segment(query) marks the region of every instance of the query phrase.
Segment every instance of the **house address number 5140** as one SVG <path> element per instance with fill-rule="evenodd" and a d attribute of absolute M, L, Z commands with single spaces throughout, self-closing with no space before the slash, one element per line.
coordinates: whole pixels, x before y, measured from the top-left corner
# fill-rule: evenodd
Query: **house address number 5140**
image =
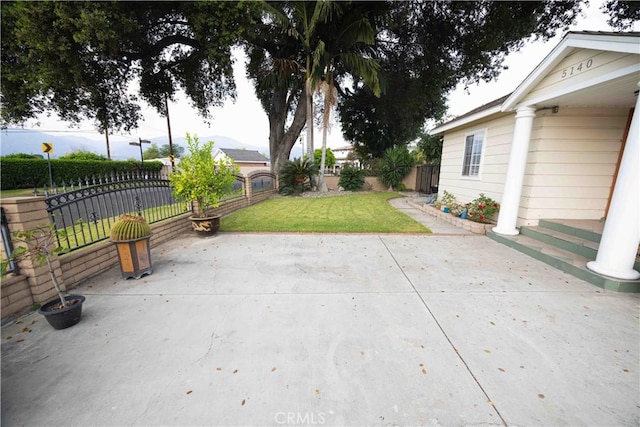
<path fill-rule="evenodd" d="M 591 68 L 593 63 L 593 59 L 588 59 L 588 60 L 580 62 L 564 69 L 561 74 L 561 78 L 566 78 L 587 70 Z"/>

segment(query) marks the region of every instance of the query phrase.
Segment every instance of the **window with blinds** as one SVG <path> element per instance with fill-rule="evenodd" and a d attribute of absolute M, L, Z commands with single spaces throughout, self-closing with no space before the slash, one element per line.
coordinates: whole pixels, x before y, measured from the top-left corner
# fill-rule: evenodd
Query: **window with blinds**
<path fill-rule="evenodd" d="M 467 134 L 465 142 L 465 149 L 463 163 L 462 176 L 478 177 L 479 173 L 480 165 L 482 154 L 484 136 L 484 132 L 480 131 L 473 134 Z"/>

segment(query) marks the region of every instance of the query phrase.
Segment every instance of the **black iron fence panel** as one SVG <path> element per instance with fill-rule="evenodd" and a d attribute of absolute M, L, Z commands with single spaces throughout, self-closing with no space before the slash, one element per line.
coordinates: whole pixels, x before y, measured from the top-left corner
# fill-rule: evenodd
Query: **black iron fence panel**
<path fill-rule="evenodd" d="M 245 196 L 245 178 L 241 175 L 234 175 L 235 179 L 234 183 L 233 183 L 231 191 L 221 200 L 226 201 L 232 200 L 237 198 L 241 198 Z"/>
<path fill-rule="evenodd" d="M 265 191 L 269 191 L 275 189 L 275 175 L 269 172 L 263 171 L 265 172 L 257 172 L 251 175 L 250 174 L 251 185 L 251 189 L 252 193 L 257 193 Z"/>
<path fill-rule="evenodd" d="M 111 227 L 121 214 L 134 213 L 144 216 L 150 224 L 189 212 L 189 204 L 176 201 L 172 193 L 168 180 L 158 174 L 124 174 L 88 179 L 79 182 L 77 190 L 73 184 L 70 190 L 62 192 L 54 190 L 53 194 L 45 193 L 48 213 L 58 233 L 58 244 L 71 251 L 108 238 Z"/>
<path fill-rule="evenodd" d="M 13 252 L 13 246 L 12 241 L 11 234 L 9 230 L 7 217 L 4 208 L 0 208 L 0 230 L 2 237 L 4 256 L 6 256 L 7 264 L 6 273 L 19 274 L 17 263 L 11 259 L 11 255 Z"/>

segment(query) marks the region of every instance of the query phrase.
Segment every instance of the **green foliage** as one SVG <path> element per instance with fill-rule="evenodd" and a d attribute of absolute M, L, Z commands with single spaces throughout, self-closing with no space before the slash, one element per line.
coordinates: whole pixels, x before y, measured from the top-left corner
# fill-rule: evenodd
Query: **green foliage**
<path fill-rule="evenodd" d="M 440 205 L 445 206 L 451 209 L 457 202 L 455 196 L 451 193 L 445 190 L 442 196 L 438 201 Z"/>
<path fill-rule="evenodd" d="M 114 224 L 111 228 L 110 233 L 110 237 L 112 241 L 135 240 L 151 235 L 151 230 L 149 225 L 143 216 L 133 215 L 122 215 Z"/>
<path fill-rule="evenodd" d="M 186 136 L 189 153 L 182 158 L 175 171 L 170 177 L 170 182 L 175 196 L 184 201 L 198 201 L 196 214 L 202 217 L 206 216 L 208 208 L 215 208 L 219 206 L 220 202 L 232 189 L 237 169 L 230 160 L 221 159 L 215 162 L 213 152 L 214 140 L 201 145 L 196 134 L 192 137 L 188 132 Z"/>
<path fill-rule="evenodd" d="M 618 30 L 629 30 L 633 28 L 634 24 L 640 21 L 640 3 L 636 0 L 610 0 L 601 5 L 601 10 L 610 16 L 607 23 L 612 27 Z"/>
<path fill-rule="evenodd" d="M 325 167 L 330 168 L 334 166 L 336 161 L 335 155 L 330 148 L 327 148 L 325 155 Z M 314 149 L 314 164 L 319 168 L 321 163 L 322 149 Z"/>
<path fill-rule="evenodd" d="M 446 95 L 460 83 L 470 84 L 494 79 L 502 70 L 505 57 L 510 52 L 516 51 L 528 40 L 535 38 L 547 40 L 574 21 L 583 5 L 583 1 L 542 1 L 516 2 L 482 1 L 467 2 L 457 1 L 400 1 L 384 3 L 369 11 L 369 21 L 375 24 L 374 33 L 380 35 L 371 49 L 381 68 L 379 74 L 383 94 L 378 98 L 369 87 L 355 82 L 339 100 L 338 110 L 345 139 L 363 148 L 362 153 L 379 158 L 387 148 L 408 143 L 417 137 L 427 119 L 440 119 L 446 111 Z"/>
<path fill-rule="evenodd" d="M 468 210 L 467 217 L 469 220 L 482 223 L 490 223 L 494 216 L 499 210 L 499 205 L 497 202 L 481 193 L 480 193 L 479 197 L 466 205 Z"/>
<path fill-rule="evenodd" d="M 37 266 L 47 265 L 50 276 L 63 306 L 68 305 L 64 298 L 61 288 L 51 262 L 52 257 L 65 253 L 67 251 L 56 243 L 67 235 L 63 230 L 56 231 L 54 224 L 39 224 L 34 228 L 29 230 L 16 232 L 12 233 L 12 238 L 15 248 L 9 256 L 11 260 L 18 261 L 27 257 L 31 257 Z M 6 273 L 8 265 L 8 261 L 3 259 L 0 263 L 0 273 L 3 277 Z"/>
<path fill-rule="evenodd" d="M 318 169 L 315 163 L 305 158 L 304 159 L 296 158 L 296 159 L 285 162 L 279 173 L 279 182 L 280 186 L 279 191 L 284 194 L 298 194 L 311 189 L 314 176 L 318 174 Z"/>
<path fill-rule="evenodd" d="M 393 147 L 386 150 L 379 166 L 380 173 L 379 177 L 383 184 L 393 188 L 397 188 L 406 175 L 409 173 L 414 164 L 414 158 L 406 148 L 407 147 Z"/>
<path fill-rule="evenodd" d="M 157 144 L 153 143 L 150 147 L 143 151 L 143 159 L 147 160 L 148 159 L 156 159 L 161 157 L 160 154 L 159 148 L 158 148 Z"/>
<path fill-rule="evenodd" d="M 64 180 L 67 184 L 76 183 L 80 179 L 90 178 L 95 175 L 108 175 L 116 173 L 140 171 L 140 162 L 133 161 L 73 160 L 65 159 L 52 159 L 51 164 L 54 183 L 60 185 Z M 47 159 L 16 159 L 3 157 L 0 161 L 0 182 L 2 190 L 41 187 L 48 185 L 49 180 Z M 159 162 L 145 162 L 145 169 L 154 172 L 161 172 L 163 165 Z"/>
<path fill-rule="evenodd" d="M 440 164 L 442 155 L 443 140 L 442 136 L 433 136 L 421 131 L 417 145 L 417 147 L 422 154 L 424 159 L 427 163 L 436 164 Z"/>
<path fill-rule="evenodd" d="M 349 165 L 345 165 L 342 169 L 340 173 L 339 186 L 348 191 L 360 191 L 364 185 L 365 181 L 365 174 L 364 170 Z"/>
<path fill-rule="evenodd" d="M 209 117 L 209 107 L 222 104 L 224 99 L 235 95 L 232 66 L 231 48 L 238 43 L 240 32 L 256 18 L 257 5 L 246 2 L 2 2 L 2 117 L 8 122 L 19 123 L 46 110 L 54 110 L 65 120 L 76 122 L 84 118 L 95 119 L 101 131 L 134 128 L 140 118 L 139 98 L 144 99 L 162 115 L 165 111 L 165 96 L 172 98 L 180 90 L 184 91 L 203 117 Z M 139 81 L 139 94 L 130 91 L 130 82 Z"/>
<path fill-rule="evenodd" d="M 104 161 L 109 160 L 103 155 L 87 151 L 80 150 L 76 150 L 76 151 L 60 156 L 60 159 L 73 160 L 89 160 Z"/>
<path fill-rule="evenodd" d="M 143 157 L 145 160 L 148 159 L 167 158 L 170 154 L 170 148 L 169 144 L 164 144 L 160 147 L 156 144 L 151 144 L 151 146 L 143 152 Z M 174 143 L 173 148 L 174 157 L 179 158 L 184 154 L 185 148 Z"/>
<path fill-rule="evenodd" d="M 43 159 L 43 155 L 38 155 L 23 153 L 13 153 L 15 154 L 10 154 L 3 156 L 0 157 L 0 159 L 4 160 L 5 159 Z"/>

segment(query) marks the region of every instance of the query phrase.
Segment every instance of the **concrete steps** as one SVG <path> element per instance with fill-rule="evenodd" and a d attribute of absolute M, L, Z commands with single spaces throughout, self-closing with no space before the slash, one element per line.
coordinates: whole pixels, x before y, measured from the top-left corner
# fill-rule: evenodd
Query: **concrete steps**
<path fill-rule="evenodd" d="M 604 289 L 620 292 L 629 292 L 640 293 L 640 280 L 631 281 L 616 279 L 600 275 L 587 269 L 586 264 L 596 258 L 601 235 L 597 229 L 591 230 L 570 225 L 565 222 L 550 220 L 540 220 L 539 226 L 525 226 L 520 229 L 520 234 L 516 236 L 503 236 L 488 230 L 486 234 L 491 239 L 504 244 L 574 276 L 591 283 Z M 635 268 L 640 269 L 640 262 L 636 259 Z"/>

